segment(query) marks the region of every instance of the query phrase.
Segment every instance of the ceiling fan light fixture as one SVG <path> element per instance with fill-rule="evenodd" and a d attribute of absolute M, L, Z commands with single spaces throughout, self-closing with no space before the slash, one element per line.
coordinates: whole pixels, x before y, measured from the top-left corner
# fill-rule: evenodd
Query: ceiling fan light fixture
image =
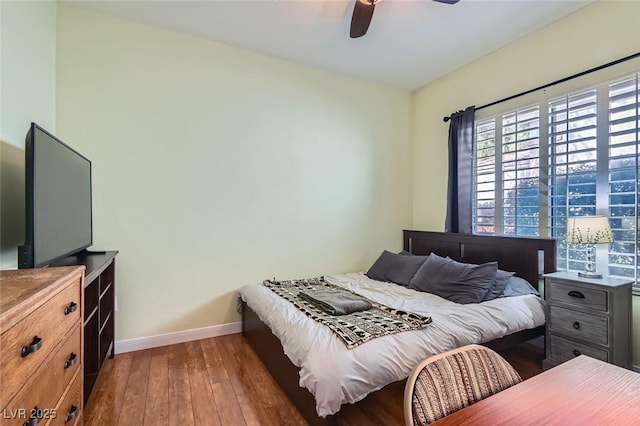
<path fill-rule="evenodd" d="M 376 4 L 382 0 L 356 0 L 354 3 L 354 7 L 351 21 L 350 34 L 350 38 L 358 38 L 363 36 L 366 34 L 372 19 Z M 461 0 L 433 0 L 437 2 L 448 4 L 455 4 Z"/>
<path fill-rule="evenodd" d="M 370 24 L 375 8 L 375 3 L 380 0 L 356 0 L 354 3 L 354 8 L 351 21 L 350 34 L 350 38 L 357 38 L 365 35 Z"/>

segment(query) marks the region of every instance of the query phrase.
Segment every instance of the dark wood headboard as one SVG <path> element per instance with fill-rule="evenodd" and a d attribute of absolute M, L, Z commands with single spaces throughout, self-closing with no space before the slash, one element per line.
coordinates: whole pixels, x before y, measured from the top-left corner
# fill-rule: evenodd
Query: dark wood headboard
<path fill-rule="evenodd" d="M 556 271 L 556 241 L 552 239 L 490 236 L 421 231 L 404 230 L 404 250 L 417 255 L 427 255 L 432 252 L 443 257 L 448 256 L 453 259 L 461 262 L 478 264 L 497 260 L 500 269 L 513 272 L 518 276 L 525 279 L 538 289 L 538 281 L 542 274 Z"/>

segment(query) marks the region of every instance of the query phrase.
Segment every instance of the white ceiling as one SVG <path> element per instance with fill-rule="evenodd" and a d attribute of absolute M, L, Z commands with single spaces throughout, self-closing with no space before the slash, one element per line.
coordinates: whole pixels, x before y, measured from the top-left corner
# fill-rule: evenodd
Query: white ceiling
<path fill-rule="evenodd" d="M 594 0 L 462 0 L 453 6 L 428 0 L 384 0 L 377 5 L 368 33 L 360 39 L 349 39 L 349 29 L 354 0 L 199 0 L 176 0 L 88 1 L 70 2 L 80 7 L 224 43 L 230 45 L 410 90 L 417 88 L 490 53 L 589 4 Z"/>

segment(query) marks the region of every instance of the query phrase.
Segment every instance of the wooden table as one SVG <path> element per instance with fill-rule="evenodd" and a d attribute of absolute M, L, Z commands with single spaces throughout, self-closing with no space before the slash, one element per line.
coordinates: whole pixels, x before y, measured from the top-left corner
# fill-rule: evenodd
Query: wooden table
<path fill-rule="evenodd" d="M 517 425 L 640 425 L 640 374 L 585 356 L 580 356 L 523 382 L 456 412 L 432 424 L 435 425 L 496 425 L 500 424 Z"/>

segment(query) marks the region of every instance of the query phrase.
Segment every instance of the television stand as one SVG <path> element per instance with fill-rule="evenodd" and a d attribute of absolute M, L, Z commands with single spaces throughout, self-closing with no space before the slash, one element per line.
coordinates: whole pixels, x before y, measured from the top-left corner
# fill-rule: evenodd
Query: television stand
<path fill-rule="evenodd" d="M 76 256 L 80 257 L 96 255 L 104 255 L 108 252 L 107 251 L 93 250 L 89 250 L 85 249 L 76 254 Z"/>
<path fill-rule="evenodd" d="M 80 265 L 85 265 L 84 300 L 84 356 L 83 360 L 84 368 L 84 388 L 83 397 L 86 404 L 103 364 L 107 357 L 113 358 L 115 341 L 115 318 L 114 314 L 115 288 L 115 258 L 118 252 L 114 251 L 95 252 L 83 251 L 53 263 L 51 267 L 57 266 Z"/>

